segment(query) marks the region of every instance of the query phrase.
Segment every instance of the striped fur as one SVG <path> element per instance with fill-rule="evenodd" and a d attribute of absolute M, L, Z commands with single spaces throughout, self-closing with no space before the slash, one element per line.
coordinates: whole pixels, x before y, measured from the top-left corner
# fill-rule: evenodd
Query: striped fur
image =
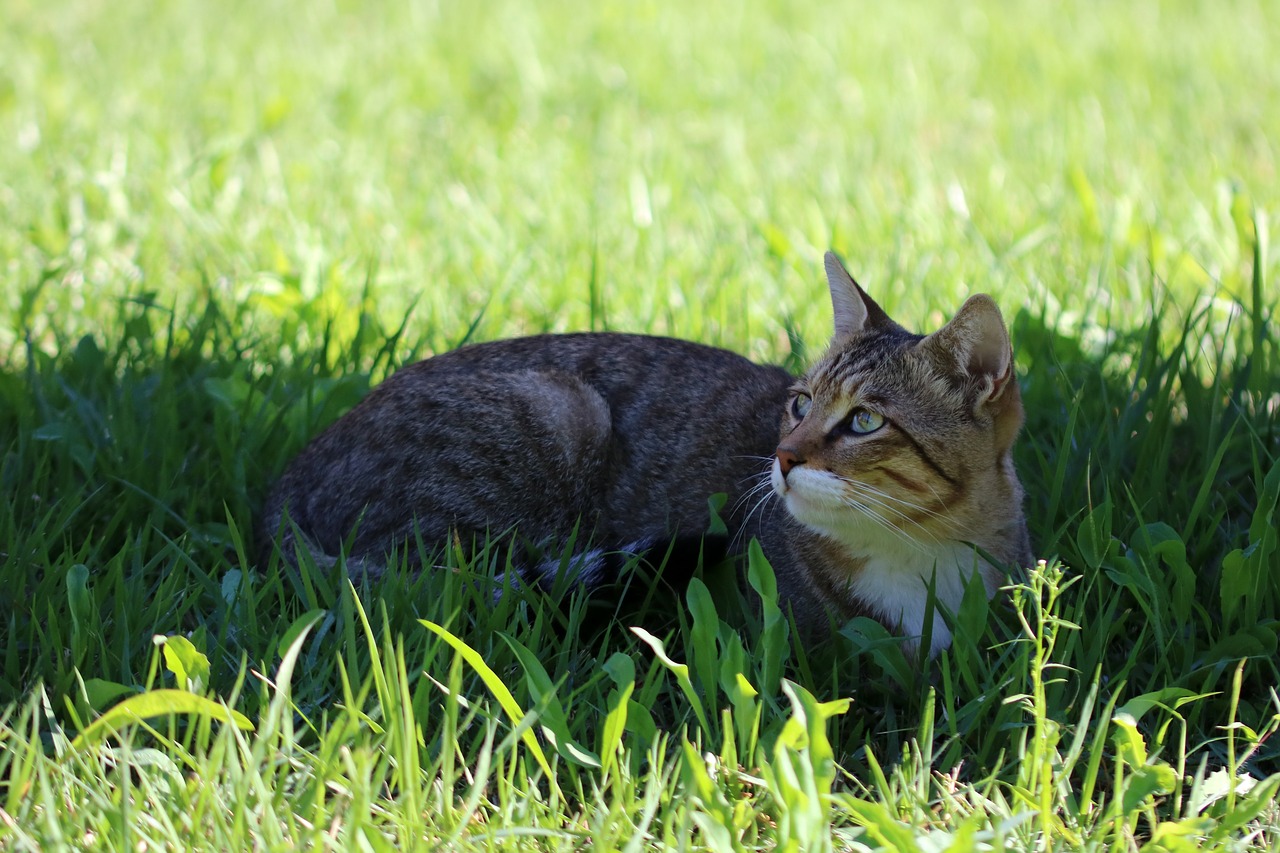
<path fill-rule="evenodd" d="M 933 653 L 950 641 L 941 618 L 925 625 L 926 584 L 933 583 L 941 606 L 957 609 L 967 578 L 977 572 L 991 595 L 999 585 L 1002 570 L 977 555 L 974 545 L 1003 564 L 1028 564 L 1031 556 L 1010 449 L 1023 422 L 1007 333 L 996 306 L 986 296 L 971 297 L 948 325 L 928 337 L 909 333 L 887 317 L 829 253 L 827 266 L 836 330 L 829 350 L 798 380 L 778 368 L 756 365 L 732 353 L 674 339 L 618 334 L 548 335 L 468 346 L 418 363 L 396 373 L 316 439 L 291 463 L 270 494 L 258 525 L 259 547 L 280 547 L 288 559 L 300 548 L 327 560 L 346 547 L 350 564 L 375 572 L 389 550 L 420 538 L 429 543 L 508 538 L 521 553 L 546 554 L 571 537 L 584 544 L 572 561 L 532 557 L 522 566 L 525 581 L 547 585 L 563 563 L 589 584 L 609 583 L 624 561 L 611 556 L 699 534 L 709 526 L 708 496 L 725 492 L 730 539 L 738 548 L 758 536 L 779 577 L 779 590 L 803 627 L 820 634 L 833 616 L 870 615 L 910 638 L 929 630 Z"/>

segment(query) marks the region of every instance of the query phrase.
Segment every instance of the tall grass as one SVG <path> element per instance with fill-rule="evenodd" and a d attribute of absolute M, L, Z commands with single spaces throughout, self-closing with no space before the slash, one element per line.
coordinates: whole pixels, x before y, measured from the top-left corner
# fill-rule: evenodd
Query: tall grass
<path fill-rule="evenodd" d="M 0 847 L 323 847 L 474 849 L 1273 849 L 1280 843 L 1277 638 L 1280 634 L 1280 380 L 1273 253 L 1280 68 L 1270 57 L 1277 11 L 1259 3 L 864 7 L 805 5 L 329 4 L 129 5 L 14 0 L 0 34 L 0 314 Z M 826 647 L 801 646 L 781 617 L 766 560 L 708 567 L 678 595 L 637 567 L 625 596 L 515 590 L 495 601 L 486 588 L 506 554 L 444 555 L 449 570 L 349 584 L 341 572 L 258 561 L 245 546 L 256 506 L 288 458 L 394 368 L 463 341 L 543 330 L 608 328 L 682 335 L 799 367 L 830 331 L 818 260 L 828 246 L 843 252 L 868 290 L 909 327 L 933 328 L 972 290 L 991 291 L 1011 322 L 1028 420 L 1018 454 L 1039 565 L 991 604 L 976 589 L 952 618 L 954 647 L 923 668 L 874 622 L 857 619 Z"/>

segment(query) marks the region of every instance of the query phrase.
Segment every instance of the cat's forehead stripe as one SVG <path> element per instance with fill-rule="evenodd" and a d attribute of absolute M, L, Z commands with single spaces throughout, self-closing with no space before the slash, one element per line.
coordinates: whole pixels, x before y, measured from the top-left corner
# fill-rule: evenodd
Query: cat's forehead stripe
<path fill-rule="evenodd" d="M 908 333 L 884 333 L 863 336 L 845 345 L 826 369 L 814 370 L 810 380 L 814 386 L 830 393 L 848 394 L 864 380 L 866 376 L 890 359 L 896 357 L 908 346 L 922 338 Z"/>

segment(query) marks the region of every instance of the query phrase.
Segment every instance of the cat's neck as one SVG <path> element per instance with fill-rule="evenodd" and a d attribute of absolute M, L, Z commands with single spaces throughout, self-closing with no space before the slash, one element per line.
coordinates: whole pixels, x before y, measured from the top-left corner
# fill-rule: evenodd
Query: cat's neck
<path fill-rule="evenodd" d="M 979 556 L 971 544 L 950 540 L 925 541 L 908 538 L 873 522 L 855 522 L 821 533 L 803 528 L 793 531 L 806 541 L 796 549 L 820 598 L 838 606 L 845 616 L 869 615 L 907 638 L 908 650 L 914 650 L 925 634 L 925 622 L 929 607 L 929 586 L 934 587 L 935 601 L 928 637 L 930 658 L 950 645 L 952 635 L 942 616 L 943 611 L 958 612 L 969 579 L 978 572 L 990 598 L 999 584 L 1000 571 Z"/>

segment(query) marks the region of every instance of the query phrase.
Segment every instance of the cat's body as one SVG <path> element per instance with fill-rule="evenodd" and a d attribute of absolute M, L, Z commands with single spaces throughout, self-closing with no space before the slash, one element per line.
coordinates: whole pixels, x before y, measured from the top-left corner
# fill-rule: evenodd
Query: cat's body
<path fill-rule="evenodd" d="M 272 489 L 258 530 L 266 539 L 280 534 L 286 556 L 294 550 L 293 526 L 305 536 L 302 546 L 332 556 L 346 543 L 350 565 L 377 566 L 391 547 L 420 537 L 429 544 L 517 534 L 524 542 L 551 547 L 573 536 L 593 544 L 577 567 L 586 583 L 602 580 L 600 554 L 651 548 L 676 535 L 698 535 L 708 528 L 710 495 L 726 492 L 725 519 L 737 544 L 758 537 L 778 576 L 780 594 L 802 624 L 819 629 L 832 616 L 871 615 L 907 636 L 921 635 L 930 580 L 943 607 L 957 609 L 967 577 L 979 571 L 990 596 L 1003 574 L 975 552 L 974 545 L 1005 565 L 1030 562 L 1019 484 L 1008 453 L 1023 418 L 1007 335 L 995 305 L 983 296 L 971 299 L 946 328 L 926 338 L 907 332 L 888 319 L 829 255 L 828 274 L 836 317 L 836 334 L 827 354 L 802 380 L 728 352 L 679 340 L 622 334 L 549 335 L 466 346 L 398 371 L 304 450 Z M 930 633 L 935 654 L 951 638 L 937 617 Z M 525 565 L 527 579 L 541 581 L 558 563 Z"/>
<path fill-rule="evenodd" d="M 514 528 L 523 540 L 556 548 L 577 527 L 578 539 L 604 548 L 643 547 L 678 534 L 699 535 L 709 526 L 708 496 L 720 492 L 734 495 L 758 478 L 777 441 L 777 416 L 794 378 L 780 368 L 762 367 L 730 352 L 675 339 L 607 333 L 538 336 L 478 344 L 451 351 L 400 370 L 304 450 L 279 481 L 268 507 L 268 528 L 276 523 L 286 501 L 290 518 L 324 554 L 336 554 L 354 527 L 349 557 L 380 559 L 390 542 L 407 540 L 416 530 L 426 542 L 440 542 L 455 532 L 468 544 L 473 537 L 502 536 Z M 712 435 L 705 430 L 709 401 L 745 414 Z M 692 364 L 702 371 L 697 380 L 672 384 L 668 377 L 687 374 Z"/>

